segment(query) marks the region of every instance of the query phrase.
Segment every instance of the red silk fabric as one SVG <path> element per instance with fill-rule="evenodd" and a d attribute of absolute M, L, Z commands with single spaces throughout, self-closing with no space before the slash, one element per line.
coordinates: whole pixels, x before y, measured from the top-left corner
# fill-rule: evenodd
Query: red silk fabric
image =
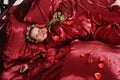
<path fill-rule="evenodd" d="M 119 48 L 112 48 L 103 43 L 95 41 L 87 42 L 73 41 L 71 45 L 71 50 L 67 56 L 66 54 L 65 61 L 61 70 L 60 76 L 60 80 L 74 80 L 72 79 L 77 80 L 96 80 L 98 78 L 101 80 L 118 80 L 120 79 L 119 75 L 120 71 L 119 73 L 120 67 L 118 66 L 120 66 L 119 62 L 120 56 L 119 52 L 120 50 Z M 100 76 L 95 77 L 95 73 L 100 73 Z M 103 64 L 103 66 L 101 67 L 98 65 Z M 93 61 L 90 61 L 91 60 Z"/>
<path fill-rule="evenodd" d="M 120 28 L 119 24 L 112 24 L 114 25 L 103 26 L 99 27 L 96 31 L 94 37 L 95 39 L 106 43 L 112 45 L 110 44 L 115 45 L 120 45 L 120 30 L 119 26 Z M 104 35 L 102 34 L 105 33 Z"/>
<path fill-rule="evenodd" d="M 101 80 L 119 80 L 119 66 L 119 53 L 119 49 L 113 48 L 113 49 L 100 42 L 86 42 L 89 40 L 98 40 L 107 43 L 118 45 L 119 43 L 119 25 L 120 23 L 119 12 L 113 11 L 111 11 L 109 7 L 115 1 L 113 0 L 102 0 L 104 1 L 98 0 L 34 0 L 30 8 L 27 12 L 26 16 L 22 15 L 24 19 L 23 21 L 20 21 L 19 20 L 21 16 L 13 17 L 17 15 L 11 16 L 9 18 L 9 22 L 6 29 L 6 33 L 7 39 L 5 45 L 3 57 L 3 60 L 5 69 L 1 74 L 0 78 L 3 80 L 9 79 L 16 80 L 51 80 L 64 80 L 67 78 L 70 80 L 76 79 L 80 80 L 84 80 L 88 79 L 89 80 L 93 80 L 97 77 L 93 74 L 99 71 L 97 66 L 99 62 L 98 59 L 102 56 L 104 56 L 106 60 L 104 63 L 104 68 L 100 70 L 99 77 L 97 76 L 99 79 L 101 75 Z M 26 29 L 28 25 L 34 24 L 38 24 L 42 27 L 45 27 L 48 22 L 52 19 L 52 15 L 53 15 L 55 11 L 60 11 L 65 12 L 66 16 L 66 20 L 62 23 L 57 23 L 51 28 L 51 32 L 48 33 L 48 38 L 42 43 L 36 44 L 27 42 L 25 39 Z M 95 62 L 91 63 L 87 63 L 88 59 L 88 57 L 80 58 L 81 54 L 84 53 L 86 54 L 89 50 L 91 50 L 95 53 L 89 57 L 95 60 Z M 28 69 L 25 73 L 20 73 L 20 67 L 25 64 L 29 65 L 28 66 L 29 71 Z M 112 27 L 108 29 L 108 26 L 107 28 L 105 27 L 109 25 L 112 25 Z M 21 7 L 20 12 L 20 14 L 24 14 L 25 13 L 21 11 L 22 9 Z M 78 41 L 74 41 L 72 40 L 77 39 L 81 40 L 80 42 Z M 82 41 L 87 41 L 83 44 Z M 117 23 L 117 26 L 113 26 L 116 25 Z M 19 7 L 18 10 L 19 12 Z M 73 41 L 72 43 L 70 42 Z"/>

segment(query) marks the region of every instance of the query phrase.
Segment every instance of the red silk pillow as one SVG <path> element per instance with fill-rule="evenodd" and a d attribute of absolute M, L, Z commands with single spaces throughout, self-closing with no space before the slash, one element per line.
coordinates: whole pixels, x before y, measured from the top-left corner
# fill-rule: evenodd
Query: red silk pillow
<path fill-rule="evenodd" d="M 120 78 L 120 71 L 119 73 L 120 68 L 119 65 L 120 67 L 119 58 L 120 60 L 120 55 L 119 53 L 120 49 L 115 48 L 113 49 L 109 47 L 103 43 L 97 41 L 85 42 L 74 41 L 71 46 L 71 50 L 66 56 L 64 61 L 65 61 L 61 70 L 60 76 L 60 80 L 74 80 L 72 79 L 77 80 L 119 80 Z"/>

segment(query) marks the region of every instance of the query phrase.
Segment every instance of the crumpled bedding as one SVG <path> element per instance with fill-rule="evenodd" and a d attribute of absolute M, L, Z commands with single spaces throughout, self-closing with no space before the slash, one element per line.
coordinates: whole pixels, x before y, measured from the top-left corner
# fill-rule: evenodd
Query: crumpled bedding
<path fill-rule="evenodd" d="M 30 1 L 26 0 L 22 4 L 13 10 L 11 9 L 8 19 L 8 23 L 6 27 L 6 39 L 4 45 L 3 55 L 2 58 L 4 69 L 0 76 L 0 80 L 74 80 L 120 80 L 119 75 L 119 43 L 120 45 L 119 27 L 120 21 L 119 16 L 119 12 L 114 11 L 116 10 L 111 11 L 110 6 L 115 0 L 103 0 L 105 1 L 98 0 L 33 0 Z M 25 38 L 26 30 L 27 26 L 34 24 L 38 24 L 42 27 L 46 27 L 47 23 L 52 19 L 53 15 L 56 11 L 60 11 L 66 13 L 66 19 L 63 23 L 59 23 L 59 22 L 52 26 L 51 30 L 48 34 L 47 39 L 42 43 L 37 43 L 39 44 L 27 42 Z M 25 64 L 29 65 L 28 66 L 28 70 L 24 73 L 20 73 L 20 67 Z M 28 5 L 25 3 L 29 2 Z M 24 8 L 22 7 L 27 6 Z"/>

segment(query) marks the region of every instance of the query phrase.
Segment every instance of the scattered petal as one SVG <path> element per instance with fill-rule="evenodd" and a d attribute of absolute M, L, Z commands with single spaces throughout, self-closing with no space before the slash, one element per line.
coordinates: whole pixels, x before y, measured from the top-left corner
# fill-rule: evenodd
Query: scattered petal
<path fill-rule="evenodd" d="M 103 63 L 100 63 L 99 62 L 98 67 L 102 69 L 104 66 L 104 64 Z"/>
<path fill-rule="evenodd" d="M 45 28 L 42 29 L 43 33 L 47 33 L 47 29 Z"/>
<path fill-rule="evenodd" d="M 101 73 L 97 72 L 94 74 L 94 75 L 97 80 L 100 80 L 101 78 Z"/>
<path fill-rule="evenodd" d="M 64 21 L 63 24 L 70 25 L 74 24 L 73 23 L 73 21 Z"/>
<path fill-rule="evenodd" d="M 53 39 L 54 40 L 56 41 L 59 40 L 59 36 L 54 36 Z"/>
<path fill-rule="evenodd" d="M 88 62 L 91 63 L 93 63 L 93 59 L 92 58 L 88 58 Z"/>
<path fill-rule="evenodd" d="M 100 57 L 100 62 L 104 62 L 105 60 L 105 58 L 104 57 Z"/>
<path fill-rule="evenodd" d="M 94 53 L 92 52 L 94 51 L 90 50 L 87 52 L 91 55 Z"/>
<path fill-rule="evenodd" d="M 81 57 L 85 57 L 86 54 L 83 53 L 79 56 Z"/>

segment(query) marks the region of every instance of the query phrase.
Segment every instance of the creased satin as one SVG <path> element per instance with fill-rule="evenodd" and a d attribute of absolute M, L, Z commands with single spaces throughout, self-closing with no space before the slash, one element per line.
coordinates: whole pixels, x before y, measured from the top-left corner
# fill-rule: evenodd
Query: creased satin
<path fill-rule="evenodd" d="M 119 24 L 115 24 L 113 25 L 103 26 L 99 27 L 95 33 L 94 38 L 97 40 L 107 43 L 107 44 L 120 45 L 120 30 L 119 26 L 120 28 Z M 105 33 L 103 36 L 102 33 Z"/>
<path fill-rule="evenodd" d="M 7 37 L 7 41 L 4 49 L 4 55 L 5 55 L 3 59 L 5 62 L 9 64 L 10 61 L 16 59 L 18 59 L 23 56 L 26 43 L 25 42 L 25 36 L 26 28 L 26 24 L 19 22 L 17 22 L 14 16 L 10 16 L 10 20 L 8 21 L 10 21 L 8 25 L 7 24 L 6 32 L 7 36 L 5 37 Z M 11 64 L 8 66 L 5 64 L 5 67 L 9 67 Z"/>
<path fill-rule="evenodd" d="M 103 71 L 104 73 L 102 77 L 102 80 L 111 80 L 109 79 L 115 80 L 119 79 L 119 68 L 113 65 L 117 65 L 117 62 L 119 66 L 119 54 L 118 56 L 119 49 L 112 50 L 114 49 L 109 48 L 102 43 L 96 42 L 87 43 L 87 42 L 82 44 L 82 41 L 93 40 L 94 39 L 105 42 L 119 44 L 119 37 L 118 39 L 119 33 L 119 27 L 113 27 L 108 30 L 104 27 L 110 24 L 112 25 L 116 23 L 120 23 L 119 14 L 119 13 L 112 11 L 110 11 L 109 6 L 115 1 L 113 0 L 103 0 L 105 1 L 97 0 L 34 0 L 29 10 L 24 18 L 23 22 L 18 21 L 14 16 L 10 16 L 8 25 L 7 26 L 6 30 L 7 38 L 6 45 L 5 45 L 3 58 L 5 70 L 1 74 L 0 78 L 3 80 L 9 79 L 16 80 L 16 79 L 21 80 L 59 80 L 69 74 L 76 74 L 78 75 L 76 76 L 71 76 L 77 79 L 79 75 L 81 80 L 86 80 L 86 77 L 88 80 L 92 79 L 94 80 L 95 78 L 92 73 L 95 71 L 96 67 L 94 64 L 89 70 L 88 66 L 81 64 L 81 63 L 85 61 L 87 59 L 83 60 L 82 58 L 78 58 L 78 55 L 75 59 L 74 57 L 70 55 L 73 53 L 78 54 L 82 54 L 79 52 L 83 51 L 87 53 L 88 49 L 93 49 L 94 52 L 95 50 L 95 56 L 97 56 L 92 58 L 96 60 L 97 60 L 99 56 L 105 55 L 104 56 L 108 59 L 106 62 L 105 67 L 106 67 Z M 43 43 L 36 44 L 32 43 L 28 43 L 25 39 L 25 37 L 26 27 L 31 24 L 38 24 L 42 27 L 46 27 L 44 26 L 52 19 L 52 15 L 53 15 L 55 11 L 60 11 L 65 12 L 66 16 L 66 20 L 62 23 L 57 23 L 51 28 L 51 32 L 49 32 L 48 37 Z M 29 65 L 28 66 L 29 70 L 24 73 L 20 73 L 20 66 L 25 64 Z M 80 42 L 76 42 L 76 44 L 71 43 L 74 39 L 78 39 L 81 40 Z M 76 64 L 77 61 L 81 61 L 80 63 Z M 72 50 L 72 49 L 75 45 L 75 50 Z M 98 27 L 103 26 L 102 29 Z M 78 65 L 73 68 L 74 65 Z M 71 70 L 75 70 L 77 72 L 75 72 Z M 90 46 L 85 46 L 87 45 L 92 45 Z M 69 57 L 64 57 L 67 55 Z M 90 73 L 90 76 L 87 74 Z M 114 39 L 113 41 L 113 37 L 115 37 Z M 69 71 L 69 73 L 66 72 Z M 80 69 L 78 68 L 81 67 Z M 71 50 L 70 49 L 71 46 Z"/>
<path fill-rule="evenodd" d="M 96 80 L 95 74 L 96 72 L 100 72 L 101 74 L 100 80 L 119 80 L 120 78 L 119 72 L 120 68 L 119 65 L 120 65 L 119 63 L 120 55 L 119 53 L 120 49 L 115 48 L 113 49 L 103 43 L 96 41 L 86 42 L 82 42 L 75 40 L 77 41 L 73 41 L 71 47 L 71 51 L 66 55 L 65 60 L 65 61 L 61 70 L 60 76 L 60 80 L 74 80 L 72 79 L 77 80 Z M 98 65 L 99 63 L 103 63 L 100 60 L 101 57 L 104 57 L 105 61 L 103 61 L 104 68 L 103 66 L 103 68 L 99 68 Z M 90 50 L 91 52 L 92 50 L 93 54 L 81 56 L 84 54 L 87 54 Z M 93 62 L 88 62 L 88 60 L 89 58 L 93 60 Z"/>

